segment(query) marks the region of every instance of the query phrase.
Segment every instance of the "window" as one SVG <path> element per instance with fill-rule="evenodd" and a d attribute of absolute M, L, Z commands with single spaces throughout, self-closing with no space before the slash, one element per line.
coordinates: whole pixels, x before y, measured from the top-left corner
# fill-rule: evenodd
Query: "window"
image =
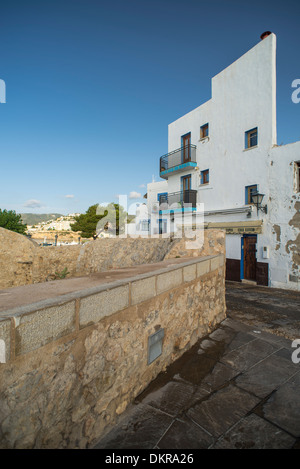
<path fill-rule="evenodd" d="M 159 204 L 169 203 L 168 202 L 168 193 L 159 193 L 158 195 L 157 193 L 157 197 Z"/>
<path fill-rule="evenodd" d="M 258 144 L 258 132 L 257 127 L 246 132 L 245 133 L 245 149 L 251 148 L 257 146 Z"/>
<path fill-rule="evenodd" d="M 209 170 L 207 169 L 208 170 L 201 171 L 200 177 L 201 179 L 201 184 L 208 184 L 209 182 Z"/>
<path fill-rule="evenodd" d="M 294 165 L 295 171 L 295 192 L 300 192 L 300 162 L 295 162 L 295 167 Z"/>
<path fill-rule="evenodd" d="M 209 125 L 208 123 L 200 127 L 200 139 L 203 139 L 209 136 Z"/>
<path fill-rule="evenodd" d="M 167 220 L 165 219 L 159 219 L 159 234 L 163 234 L 167 233 Z"/>
<path fill-rule="evenodd" d="M 149 224 L 150 224 L 149 220 L 145 220 L 141 221 L 141 230 L 144 231 L 149 231 Z"/>
<path fill-rule="evenodd" d="M 250 186 L 246 186 L 245 189 L 245 203 L 246 205 L 251 204 L 253 204 L 252 198 L 252 194 L 258 191 L 257 185 L 252 185 Z"/>

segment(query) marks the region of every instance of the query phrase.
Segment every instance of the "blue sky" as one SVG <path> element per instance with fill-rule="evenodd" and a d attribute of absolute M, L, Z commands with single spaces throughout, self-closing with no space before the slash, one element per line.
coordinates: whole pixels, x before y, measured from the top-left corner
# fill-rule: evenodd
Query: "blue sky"
<path fill-rule="evenodd" d="M 300 104 L 291 103 L 292 81 L 300 77 L 299 53 L 300 33 L 299 23 L 300 5 L 299 0 L 246 2 L 241 0 L 214 1 L 192 0 L 112 0 L 108 1 L 96 0 L 11 0 L 1 3 L 0 56 L 0 78 L 6 82 L 6 104 L 0 104 L 0 157 L 1 163 L 0 208 L 24 212 L 45 213 L 56 212 L 63 213 L 84 212 L 94 203 L 117 201 L 116 194 L 145 193 L 147 182 L 151 182 L 153 176 L 158 180 L 159 157 L 167 151 L 167 128 L 168 124 L 211 98 L 211 78 L 225 68 L 260 41 L 260 34 L 269 29 L 277 35 L 277 106 L 278 144 L 300 140 Z M 142 201 L 138 199 L 129 199 L 129 203 Z"/>

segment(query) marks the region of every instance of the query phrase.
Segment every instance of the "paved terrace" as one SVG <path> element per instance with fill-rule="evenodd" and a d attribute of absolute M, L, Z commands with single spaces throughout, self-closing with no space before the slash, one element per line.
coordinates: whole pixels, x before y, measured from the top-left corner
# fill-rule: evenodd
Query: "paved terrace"
<path fill-rule="evenodd" d="M 267 333 L 227 317 L 214 332 L 201 340 L 168 368 L 166 372 L 160 374 L 140 396 L 112 430 L 98 442 L 94 449 L 208 449 L 279 449 L 300 448 L 300 364 L 294 364 L 291 359 L 292 349 L 290 340 Z"/>

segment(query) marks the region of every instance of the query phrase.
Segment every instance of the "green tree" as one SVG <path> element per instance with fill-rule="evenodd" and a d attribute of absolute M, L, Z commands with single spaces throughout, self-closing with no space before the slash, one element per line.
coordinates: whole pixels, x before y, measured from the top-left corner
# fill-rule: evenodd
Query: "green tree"
<path fill-rule="evenodd" d="M 20 214 L 16 214 L 16 212 L 11 210 L 9 211 L 8 212 L 5 208 L 3 211 L 0 208 L 0 227 L 4 228 L 8 230 L 16 232 L 24 235 L 27 229 L 27 225 L 22 223 L 21 215 Z"/>
<path fill-rule="evenodd" d="M 107 230 L 113 234 L 119 235 L 124 232 L 125 224 L 128 219 L 128 214 L 120 204 L 111 203 L 105 206 L 98 205 L 97 212 L 98 215 L 104 215 L 98 223 L 96 228 L 97 234 L 103 230 Z"/>
<path fill-rule="evenodd" d="M 75 217 L 75 223 L 71 224 L 72 231 L 80 232 L 81 237 L 86 238 L 93 237 L 96 233 L 96 227 L 98 222 L 102 217 L 96 214 L 98 203 L 89 207 L 85 214 L 81 214 Z"/>
<path fill-rule="evenodd" d="M 71 224 L 72 231 L 80 232 L 81 237 L 85 238 L 89 238 L 99 234 L 99 232 L 105 229 L 115 229 L 116 234 L 119 234 L 127 219 L 127 213 L 125 212 L 123 207 L 112 203 L 105 206 L 102 206 L 95 204 L 89 207 L 85 214 L 75 217 L 75 223 Z"/>

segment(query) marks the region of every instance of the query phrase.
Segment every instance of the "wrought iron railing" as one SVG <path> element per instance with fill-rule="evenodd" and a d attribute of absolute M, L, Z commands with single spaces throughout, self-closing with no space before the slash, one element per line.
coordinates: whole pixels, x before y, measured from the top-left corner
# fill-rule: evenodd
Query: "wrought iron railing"
<path fill-rule="evenodd" d="M 196 145 L 189 144 L 171 152 L 160 157 L 160 173 L 185 163 L 192 162 L 196 163 Z"/>
<path fill-rule="evenodd" d="M 192 190 L 188 190 L 171 193 L 166 194 L 162 194 L 159 198 L 159 210 L 170 210 L 178 208 L 187 208 L 189 207 L 196 208 L 197 198 L 197 190 Z"/>

